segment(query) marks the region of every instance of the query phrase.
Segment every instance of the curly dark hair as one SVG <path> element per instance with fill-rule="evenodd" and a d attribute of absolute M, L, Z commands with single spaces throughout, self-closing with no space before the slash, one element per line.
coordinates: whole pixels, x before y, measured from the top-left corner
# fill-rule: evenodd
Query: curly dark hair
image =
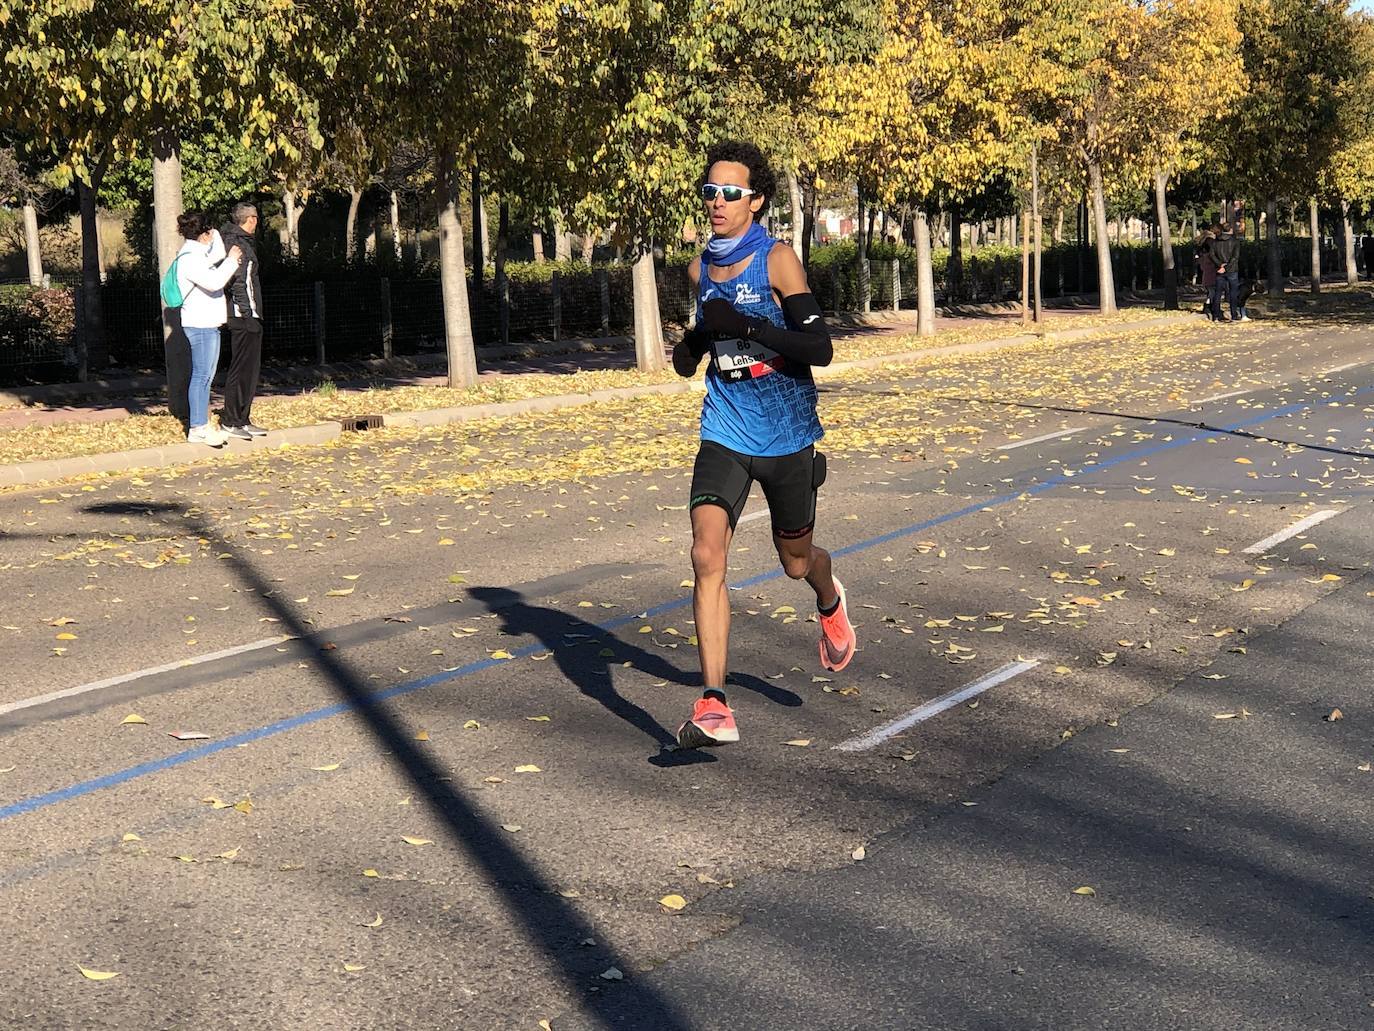
<path fill-rule="evenodd" d="M 700 184 L 707 183 L 710 170 L 715 163 L 725 161 L 744 165 L 748 170 L 748 186 L 755 191 L 755 196 L 763 195 L 764 203 L 754 215 L 756 221 L 762 218 L 771 199 L 777 193 L 777 177 L 762 151 L 754 143 L 738 140 L 724 140 L 708 149 Z"/>
<path fill-rule="evenodd" d="M 187 240 L 196 240 L 210 228 L 209 221 L 203 212 L 196 210 L 191 210 L 179 215 L 177 219 L 177 228 L 181 235 Z"/>

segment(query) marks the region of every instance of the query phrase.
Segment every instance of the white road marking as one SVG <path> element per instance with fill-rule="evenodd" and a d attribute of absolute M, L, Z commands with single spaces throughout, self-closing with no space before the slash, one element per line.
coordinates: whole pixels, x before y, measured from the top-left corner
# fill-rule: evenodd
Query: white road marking
<path fill-rule="evenodd" d="M 973 683 L 932 700 L 892 721 L 834 746 L 835 750 L 854 752 L 868 750 L 891 737 L 952 707 L 1039 665 L 1039 660 L 1027 659 L 1009 663 Z"/>
<path fill-rule="evenodd" d="M 1348 370 L 1362 364 L 1361 362 L 1357 361 L 1325 370 L 1321 375 L 1323 376 Z"/>
<path fill-rule="evenodd" d="M 60 690 L 10 703 L 0 705 L 0 716 L 24 709 L 42 705 L 55 701 L 105 689 L 159 674 L 205 663 L 280 644 L 293 639 L 286 634 L 210 653 L 132 672 L 90 683 Z"/>
<path fill-rule="evenodd" d="M 1087 427 L 1073 427 L 1025 440 L 1017 441 L 997 446 L 996 450 L 1009 450 L 1044 442 L 1075 433 L 1084 431 Z"/>
<path fill-rule="evenodd" d="M 1215 395 L 1192 402 L 1194 404 L 1204 404 L 1226 399 L 1254 392 L 1252 389 L 1247 388 Z"/>
<path fill-rule="evenodd" d="M 769 510 L 766 508 L 754 512 L 746 514 L 740 517 L 737 525 L 763 518 L 769 515 Z"/>
<path fill-rule="evenodd" d="M 1286 528 L 1243 549 L 1243 554 L 1263 554 L 1275 546 L 1304 531 L 1339 514 L 1342 510 L 1334 509 L 1318 511 L 1302 519 Z"/>

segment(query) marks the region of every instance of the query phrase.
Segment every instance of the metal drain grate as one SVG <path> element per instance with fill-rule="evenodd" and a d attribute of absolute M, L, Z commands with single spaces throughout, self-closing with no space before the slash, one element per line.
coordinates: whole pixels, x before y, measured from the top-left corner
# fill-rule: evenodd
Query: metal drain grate
<path fill-rule="evenodd" d="M 338 420 L 344 432 L 354 432 L 378 428 L 382 428 L 384 424 L 383 416 L 375 414 L 357 415 L 344 417 Z"/>

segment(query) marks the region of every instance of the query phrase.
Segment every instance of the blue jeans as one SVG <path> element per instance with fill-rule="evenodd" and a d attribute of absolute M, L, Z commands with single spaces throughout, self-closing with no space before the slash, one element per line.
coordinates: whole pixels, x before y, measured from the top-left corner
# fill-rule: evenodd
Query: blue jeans
<path fill-rule="evenodd" d="M 190 344 L 192 367 L 188 392 L 189 410 L 189 424 L 192 429 L 204 426 L 209 422 L 210 385 L 217 368 L 221 343 L 221 334 L 218 328 L 185 327 L 184 331 Z"/>
<path fill-rule="evenodd" d="M 1239 304 L 1240 286 L 1239 269 L 1228 268 L 1227 272 L 1218 277 L 1218 282 L 1221 287 L 1221 293 L 1227 300 L 1232 320 L 1237 320 L 1245 313 Z"/>

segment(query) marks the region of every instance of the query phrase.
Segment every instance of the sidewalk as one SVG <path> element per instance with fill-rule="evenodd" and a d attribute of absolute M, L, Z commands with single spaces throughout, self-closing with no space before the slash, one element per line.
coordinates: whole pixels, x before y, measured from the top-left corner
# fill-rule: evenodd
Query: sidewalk
<path fill-rule="evenodd" d="M 338 416 L 374 414 L 378 407 L 385 427 L 435 426 L 549 410 L 617 398 L 701 390 L 701 380 L 683 381 L 671 373 L 637 374 L 633 348 L 604 349 L 616 338 L 582 344 L 586 349 L 569 353 L 512 355 L 485 364 L 478 390 L 508 381 L 519 400 L 487 400 L 469 395 L 464 405 L 434 404 L 434 396 L 399 392 L 390 405 L 377 404 L 393 388 L 418 388 L 446 392 L 446 380 L 437 363 L 361 363 L 322 370 L 285 370 L 267 379 L 260 401 L 294 398 L 313 403 L 315 417 L 308 424 L 274 428 L 267 437 L 251 442 L 233 440 L 222 452 L 185 442 L 167 415 L 158 380 L 80 385 L 83 389 L 105 390 L 105 395 L 63 405 L 29 400 L 29 406 L 0 412 L 0 434 L 40 428 L 45 459 L 0 463 L 0 488 L 40 484 L 90 474 L 110 474 L 218 460 L 284 445 L 318 445 L 337 438 L 346 431 Z M 1150 308 L 1148 318 L 1054 330 L 1053 324 L 1084 313 L 1082 308 L 1060 308 L 1046 313 L 1052 327 L 1039 333 L 1020 332 L 1019 308 L 1008 304 L 1001 309 L 943 317 L 935 336 L 916 349 L 892 350 L 883 339 L 908 337 L 914 328 L 914 313 L 875 313 L 847 318 L 835 331 L 838 361 L 817 373 L 823 379 L 855 368 L 872 368 L 942 354 L 972 353 L 1051 338 L 1059 341 L 1185 323 L 1197 317 L 1192 311 L 1161 315 Z M 56 434 L 88 425 L 107 425 L 112 428 L 65 454 Z M 330 379 L 339 390 L 334 403 L 326 404 L 313 395 L 302 396 L 302 387 Z M 136 416 L 151 429 L 123 437 L 115 430 Z M 421 407 L 398 411 L 396 401 L 414 396 Z M 844 346 L 875 341 L 879 353 L 865 356 L 863 347 Z M 317 413 L 320 406 L 349 412 Z"/>

